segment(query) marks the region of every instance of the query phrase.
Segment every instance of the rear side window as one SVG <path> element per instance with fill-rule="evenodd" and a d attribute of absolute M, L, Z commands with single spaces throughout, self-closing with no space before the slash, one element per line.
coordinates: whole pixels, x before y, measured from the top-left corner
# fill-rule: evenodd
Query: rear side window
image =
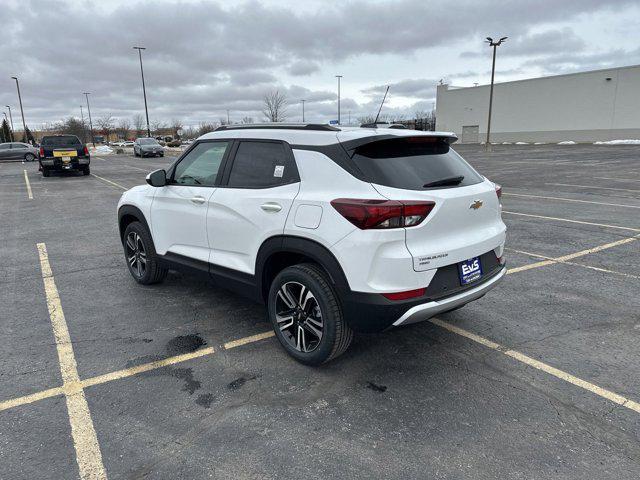
<path fill-rule="evenodd" d="M 285 144 L 278 142 L 243 141 L 238 146 L 233 163 L 228 182 L 228 187 L 247 188 L 261 188 L 272 187 L 297 181 L 297 172 L 289 154 L 285 148 Z"/>
<path fill-rule="evenodd" d="M 43 137 L 41 144 L 43 146 L 52 146 L 54 147 L 59 146 L 63 146 L 82 145 L 77 136 L 71 135 L 65 135 L 63 136 L 47 137 Z"/>
<path fill-rule="evenodd" d="M 472 185 L 482 182 L 483 178 L 443 140 L 433 137 L 409 137 L 374 142 L 366 144 L 355 149 L 353 153 L 353 160 L 369 182 L 396 188 L 415 190 L 428 190 L 436 188 L 448 188 Z"/>

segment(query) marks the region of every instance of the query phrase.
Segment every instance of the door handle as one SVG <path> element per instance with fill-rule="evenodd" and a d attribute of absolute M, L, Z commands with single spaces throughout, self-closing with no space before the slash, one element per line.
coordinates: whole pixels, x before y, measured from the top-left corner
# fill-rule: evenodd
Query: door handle
<path fill-rule="evenodd" d="M 190 201 L 193 203 L 198 205 L 202 204 L 206 202 L 206 199 L 203 197 L 199 196 L 195 196 L 190 199 Z"/>
<path fill-rule="evenodd" d="M 261 209 L 265 211 L 265 212 L 269 212 L 276 213 L 282 210 L 282 206 L 280 204 L 273 202 L 268 202 L 261 205 Z"/>

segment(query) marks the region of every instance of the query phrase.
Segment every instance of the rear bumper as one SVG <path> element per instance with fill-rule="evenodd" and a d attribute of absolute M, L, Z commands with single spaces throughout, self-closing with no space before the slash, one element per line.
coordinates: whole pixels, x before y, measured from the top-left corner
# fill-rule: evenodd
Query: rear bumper
<path fill-rule="evenodd" d="M 351 291 L 341 292 L 341 296 L 344 316 L 352 329 L 359 332 L 369 333 L 382 331 L 391 327 L 405 325 L 425 320 L 439 313 L 456 308 L 479 298 L 497 285 L 502 279 L 506 273 L 506 266 L 498 264 L 495 254 L 489 252 L 481 257 L 483 269 L 486 273 L 478 282 L 464 286 L 460 286 L 457 273 L 457 264 L 440 268 L 422 297 L 398 301 L 392 301 L 379 294 L 355 292 Z"/>
<path fill-rule="evenodd" d="M 58 158 L 40 158 L 39 162 L 41 166 L 51 168 L 58 170 L 67 170 L 63 166 L 62 160 Z M 68 165 L 70 165 L 69 169 L 77 169 L 86 166 L 90 164 L 90 156 L 84 157 L 74 157 Z"/>

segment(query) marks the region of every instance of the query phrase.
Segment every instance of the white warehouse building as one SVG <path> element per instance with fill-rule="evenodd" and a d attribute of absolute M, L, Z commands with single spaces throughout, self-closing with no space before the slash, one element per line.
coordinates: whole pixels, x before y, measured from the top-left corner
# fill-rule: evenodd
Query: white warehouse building
<path fill-rule="evenodd" d="M 640 65 L 568 74 L 494 84 L 494 91 L 491 128 L 491 142 L 558 142 L 563 141 L 590 142 L 623 139 L 640 139 Z M 486 139 L 490 85 L 460 88 L 443 84 L 437 87 L 437 106 L 436 129 L 440 131 L 454 131 L 463 143 L 483 143 Z"/>

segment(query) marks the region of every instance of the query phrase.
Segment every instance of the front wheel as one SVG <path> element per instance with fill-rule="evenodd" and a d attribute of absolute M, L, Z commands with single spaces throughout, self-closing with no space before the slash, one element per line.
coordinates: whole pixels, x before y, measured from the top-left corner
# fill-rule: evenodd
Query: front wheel
<path fill-rule="evenodd" d="M 125 230 L 123 242 L 125 257 L 129 271 L 136 282 L 145 285 L 163 282 L 168 272 L 166 268 L 161 268 L 155 249 L 151 235 L 143 224 L 139 222 L 133 222 L 129 224 Z"/>
<path fill-rule="evenodd" d="M 48 167 L 42 167 L 42 176 L 45 177 L 49 177 L 50 175 L 50 171 Z"/>
<path fill-rule="evenodd" d="M 353 339 L 353 332 L 344 319 L 337 295 L 323 271 L 314 264 L 300 264 L 283 269 L 276 277 L 271 285 L 268 300 L 268 313 L 277 337 L 287 353 L 302 363 L 310 365 L 319 365 L 337 357 L 346 351 Z"/>

